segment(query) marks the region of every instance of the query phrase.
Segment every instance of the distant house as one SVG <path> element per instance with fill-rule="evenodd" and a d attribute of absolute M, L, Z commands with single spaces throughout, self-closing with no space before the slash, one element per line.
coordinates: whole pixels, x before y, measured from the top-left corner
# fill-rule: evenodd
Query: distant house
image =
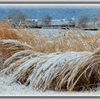
<path fill-rule="evenodd" d="M 34 19 L 35 22 L 39 22 L 41 20 L 38 19 Z"/>
<path fill-rule="evenodd" d="M 38 21 L 40 20 L 38 19 L 25 19 L 30 22 L 31 21 L 39 22 Z"/>
<path fill-rule="evenodd" d="M 65 19 L 61 19 L 61 22 L 65 22 L 67 20 Z"/>
<path fill-rule="evenodd" d="M 68 22 L 57 20 L 53 21 L 51 21 L 51 25 L 57 25 L 68 24 Z"/>

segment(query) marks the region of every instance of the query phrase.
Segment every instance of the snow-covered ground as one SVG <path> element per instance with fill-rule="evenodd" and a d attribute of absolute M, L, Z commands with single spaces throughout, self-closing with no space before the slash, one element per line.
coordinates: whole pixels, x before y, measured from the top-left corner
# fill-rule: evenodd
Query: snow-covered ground
<path fill-rule="evenodd" d="M 99 90 L 95 92 L 96 91 L 92 91 L 88 92 L 89 91 L 81 92 L 73 92 L 69 93 L 68 91 L 57 92 L 52 90 L 47 90 L 44 92 L 40 91 L 42 90 L 39 91 L 35 90 L 31 87 L 26 86 L 18 84 L 18 83 L 13 84 L 9 84 L 9 86 L 7 83 L 10 77 L 0 77 L 0 96 L 100 96 L 100 91 Z"/>
<path fill-rule="evenodd" d="M 66 30 L 62 29 L 36 29 L 33 28 L 29 29 L 29 31 L 34 32 L 37 30 L 42 34 L 42 33 L 47 34 L 49 34 L 56 35 L 64 32 L 65 33 L 68 31 L 75 33 L 80 32 L 78 31 L 82 32 L 83 31 L 84 33 L 84 30 L 74 29 L 75 30 L 70 29 Z M 100 30 L 94 31 L 96 30 L 93 31 L 89 30 L 85 30 L 85 32 L 90 33 L 94 33 L 92 34 L 97 33 L 99 33 L 100 31 Z M 23 29 L 26 30 L 28 29 Z"/>
<path fill-rule="evenodd" d="M 94 34 L 95 34 L 99 33 L 100 35 L 100 30 L 94 31 L 89 30 L 83 31 L 85 30 L 76 29 L 72 30 L 72 29 L 67 30 L 63 29 L 37 29 L 32 28 L 30 29 L 23 29 L 25 30 L 32 31 L 30 32 L 38 33 L 42 35 L 53 37 L 56 37 L 60 35 L 65 35 L 69 32 L 70 32 L 74 33 L 78 35 L 78 33 L 82 33 L 81 34 L 83 33 L 83 35 L 85 31 L 87 34 L 91 34 L 89 33 Z M 37 30 L 38 32 L 35 31 Z"/>

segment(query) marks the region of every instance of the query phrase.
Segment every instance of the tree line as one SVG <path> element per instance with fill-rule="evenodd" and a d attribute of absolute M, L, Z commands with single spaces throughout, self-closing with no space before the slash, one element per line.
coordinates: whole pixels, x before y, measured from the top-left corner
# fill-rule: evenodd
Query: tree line
<path fill-rule="evenodd" d="M 19 10 L 13 10 L 8 13 L 7 12 L 7 17 L 9 20 L 10 18 L 13 23 L 25 22 L 27 18 L 27 16 Z M 79 17 L 76 21 L 70 22 L 69 20 L 69 24 L 74 24 L 77 26 L 75 27 L 80 27 L 84 28 L 88 26 L 89 21 L 88 17 L 84 16 Z M 41 19 L 41 23 L 44 25 L 50 25 L 53 17 L 49 16 L 51 15 L 46 15 Z"/>

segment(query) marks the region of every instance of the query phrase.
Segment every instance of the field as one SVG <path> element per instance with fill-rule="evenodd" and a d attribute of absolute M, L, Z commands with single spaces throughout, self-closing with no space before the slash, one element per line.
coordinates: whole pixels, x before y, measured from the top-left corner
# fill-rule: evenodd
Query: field
<path fill-rule="evenodd" d="M 0 23 L 0 95 L 33 95 L 31 96 L 40 95 L 45 95 L 68 96 L 72 95 L 76 96 L 85 95 L 99 95 L 100 91 L 99 87 L 100 81 L 100 32 L 98 31 L 88 31 L 76 29 L 65 30 L 61 29 L 29 29 L 31 28 L 25 29 L 12 29 L 10 24 L 9 21 L 4 23 L 3 19 Z"/>

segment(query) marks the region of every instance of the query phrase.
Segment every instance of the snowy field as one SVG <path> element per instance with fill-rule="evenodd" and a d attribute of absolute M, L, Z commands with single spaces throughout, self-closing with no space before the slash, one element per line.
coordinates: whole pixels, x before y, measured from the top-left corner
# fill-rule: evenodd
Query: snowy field
<path fill-rule="evenodd" d="M 41 33 L 39 34 L 44 34 L 56 36 L 60 34 L 64 34 L 65 32 L 65 34 L 69 31 L 75 33 L 80 32 L 84 32 L 84 30 L 76 29 L 75 28 L 73 32 L 73 29 L 67 29 L 69 30 L 61 29 L 36 29 L 32 28 L 30 29 L 29 30 L 29 31 L 34 32 L 37 30 Z M 94 31 L 89 30 L 85 30 L 85 32 L 90 33 L 94 33 L 92 34 L 99 33 L 100 31 L 100 30 Z M 28 29 L 23 29 L 26 30 Z M 78 30 L 78 31 L 77 32 L 77 30 Z"/>

